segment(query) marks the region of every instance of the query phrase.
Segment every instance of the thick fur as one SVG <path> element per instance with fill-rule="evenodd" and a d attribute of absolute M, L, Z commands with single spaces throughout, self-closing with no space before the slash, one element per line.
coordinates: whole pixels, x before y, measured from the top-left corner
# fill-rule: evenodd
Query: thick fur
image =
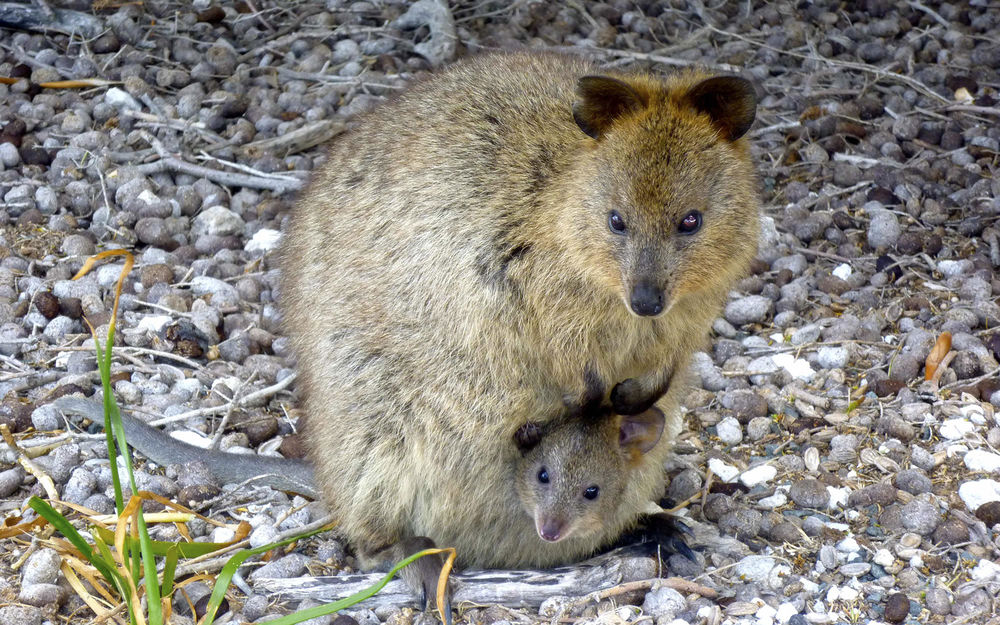
<path fill-rule="evenodd" d="M 486 567 L 549 566 L 576 560 L 618 537 L 663 490 L 663 462 L 681 427 L 677 403 L 685 384 L 672 373 L 685 370 L 691 351 L 700 346 L 733 281 L 744 273 L 757 247 L 758 210 L 746 139 L 733 140 L 685 95 L 709 75 L 689 71 L 668 78 L 605 72 L 585 61 L 553 54 L 513 53 L 472 58 L 418 84 L 364 118 L 356 129 L 338 139 L 294 211 L 283 258 L 285 324 L 295 347 L 308 416 L 307 433 L 317 481 L 347 538 L 364 554 L 414 536 L 428 536 L 441 546 L 456 546 L 461 564 Z M 614 515 L 584 541 L 543 542 L 513 492 L 518 453 L 512 436 L 523 423 L 555 418 L 564 412 L 564 397 L 584 394 L 583 373 L 588 364 L 608 387 L 632 377 L 651 388 L 670 388 L 655 404 L 667 415 L 664 435 L 633 470 Z M 629 84 L 646 106 L 624 111 L 593 139 L 573 119 L 580 77 L 604 74 Z M 629 295 L 638 277 L 654 277 L 665 292 L 666 310 L 657 317 L 639 317 L 629 310 Z M 703 213 L 703 228 L 693 236 L 678 236 L 677 223 L 694 208 Z M 608 211 L 618 209 L 630 227 L 627 241 L 608 229 Z"/>

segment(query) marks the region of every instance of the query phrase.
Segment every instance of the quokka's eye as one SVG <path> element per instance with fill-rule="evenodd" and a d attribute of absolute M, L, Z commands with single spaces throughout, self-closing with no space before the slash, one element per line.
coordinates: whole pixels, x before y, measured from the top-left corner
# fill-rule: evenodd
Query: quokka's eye
<path fill-rule="evenodd" d="M 537 478 L 540 483 L 545 484 L 549 483 L 550 479 L 546 468 L 542 467 L 537 474 Z"/>
<path fill-rule="evenodd" d="M 696 210 L 688 213 L 680 222 L 678 226 L 678 231 L 682 234 L 688 235 L 693 234 L 699 230 L 702 224 L 702 214 Z"/>
<path fill-rule="evenodd" d="M 608 223 L 610 230 L 616 234 L 624 234 L 626 230 L 626 225 L 624 219 L 617 210 L 611 210 L 608 216 Z"/>
<path fill-rule="evenodd" d="M 593 485 L 585 489 L 583 496 L 589 500 L 593 500 L 597 498 L 599 494 L 599 486 Z"/>

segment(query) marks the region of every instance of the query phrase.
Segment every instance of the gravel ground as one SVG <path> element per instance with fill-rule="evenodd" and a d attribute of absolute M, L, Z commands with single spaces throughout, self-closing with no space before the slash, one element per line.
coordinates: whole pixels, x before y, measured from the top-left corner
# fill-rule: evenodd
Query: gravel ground
<path fill-rule="evenodd" d="M 610 65 L 670 70 L 675 65 L 701 64 L 753 78 L 763 97 L 752 134 L 765 209 L 765 235 L 753 276 L 741 281 L 695 362 L 686 433 L 679 443 L 667 496 L 688 504 L 698 562 L 670 558 L 673 573 L 719 590 L 715 600 L 663 588 L 635 598 L 635 606 L 600 606 L 603 622 L 688 623 L 998 623 L 1000 584 L 1000 349 L 999 128 L 1000 7 L 995 0 L 945 3 L 895 1 L 725 2 L 624 0 L 559 2 L 451 2 L 458 45 L 425 2 L 368 1 L 191 3 L 149 0 L 95 13 L 105 29 L 95 38 L 2 30 L 0 76 L 23 78 L 0 89 L 0 420 L 27 446 L 65 437 L 66 421 L 49 403 L 63 394 L 100 395 L 85 318 L 106 331 L 119 263 L 105 265 L 77 283 L 68 280 L 95 251 L 125 247 L 138 256 L 122 297 L 114 386 L 118 400 L 144 417 L 174 417 L 189 437 L 218 431 L 221 448 L 298 456 L 293 367 L 275 303 L 280 281 L 272 253 L 300 182 L 324 157 L 314 143 L 349 126 L 356 115 L 432 67 L 477 50 L 513 46 L 587 49 Z M 200 504 L 219 519 L 250 521 L 255 545 L 323 516 L 320 506 L 264 489 L 224 490 L 195 467 L 140 472 L 141 488 Z M 57 622 L 87 611 L 59 574 L 59 555 L 41 548 L 24 561 L 26 542 L 0 541 L 0 624 Z M 37 458 L 64 500 L 111 512 L 107 455 L 87 424 L 73 421 L 71 442 Z M 273 563 L 286 575 L 347 570 L 354 561 L 334 538 L 324 536 Z M 0 501 L 10 514 L 43 488 L 1 448 Z M 231 602 L 233 622 L 262 621 L 298 606 L 236 591 Z M 493 608 L 467 609 L 462 620 L 477 623 L 541 620 L 544 615 Z M 950 332 L 952 353 L 935 381 L 924 381 L 924 363 L 942 332 Z M 410 623 L 413 613 L 354 613 L 362 623 Z M 114 82 L 90 88 L 45 88 L 48 81 L 89 78 Z M 190 534 L 222 539 L 225 532 L 194 522 Z M 267 388 L 233 410 L 230 401 Z"/>

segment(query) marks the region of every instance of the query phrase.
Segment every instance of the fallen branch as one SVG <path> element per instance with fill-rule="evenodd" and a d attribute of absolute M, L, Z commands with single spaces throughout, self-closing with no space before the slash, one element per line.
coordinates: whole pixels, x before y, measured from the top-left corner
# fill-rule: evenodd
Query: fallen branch
<path fill-rule="evenodd" d="M 105 29 L 103 22 L 100 18 L 82 12 L 23 3 L 0 3 L 0 25 L 12 28 L 37 31 L 52 31 L 66 33 L 78 33 L 89 39 L 99 36 Z"/>
<path fill-rule="evenodd" d="M 452 602 L 457 606 L 463 603 L 482 605 L 499 604 L 504 606 L 537 608 L 545 599 L 554 596 L 585 597 L 583 603 L 591 601 L 592 593 L 607 593 L 611 596 L 627 591 L 620 590 L 622 584 L 638 584 L 635 589 L 651 588 L 653 584 L 672 585 L 666 580 L 650 579 L 655 572 L 656 563 L 652 558 L 627 556 L 612 552 L 576 565 L 548 570 L 491 570 L 467 571 L 450 575 L 454 588 Z M 255 590 L 267 595 L 279 594 L 286 598 L 330 601 L 350 595 L 375 583 L 382 577 L 382 573 L 331 576 L 287 578 L 260 578 L 253 581 Z M 416 599 L 405 583 L 398 579 L 390 582 L 382 591 L 358 606 L 376 609 L 382 607 L 417 607 Z M 708 593 L 713 590 L 694 584 Z"/>

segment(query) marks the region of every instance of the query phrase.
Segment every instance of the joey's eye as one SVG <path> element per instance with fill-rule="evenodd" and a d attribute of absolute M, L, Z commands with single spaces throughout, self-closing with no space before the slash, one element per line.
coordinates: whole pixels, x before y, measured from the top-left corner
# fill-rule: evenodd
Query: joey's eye
<path fill-rule="evenodd" d="M 548 473 L 546 468 L 542 467 L 537 474 L 537 478 L 540 483 L 546 484 L 550 481 Z"/>
<path fill-rule="evenodd" d="M 626 227 L 624 219 L 617 210 L 611 210 L 608 216 L 608 223 L 610 230 L 616 234 L 624 234 Z"/>
<path fill-rule="evenodd" d="M 583 496 L 589 500 L 593 500 L 597 498 L 599 494 L 599 486 L 593 485 L 585 489 Z"/>
<path fill-rule="evenodd" d="M 681 220 L 678 226 L 678 231 L 682 234 L 689 235 L 698 231 L 702 224 L 702 214 L 698 211 L 691 211 Z"/>

